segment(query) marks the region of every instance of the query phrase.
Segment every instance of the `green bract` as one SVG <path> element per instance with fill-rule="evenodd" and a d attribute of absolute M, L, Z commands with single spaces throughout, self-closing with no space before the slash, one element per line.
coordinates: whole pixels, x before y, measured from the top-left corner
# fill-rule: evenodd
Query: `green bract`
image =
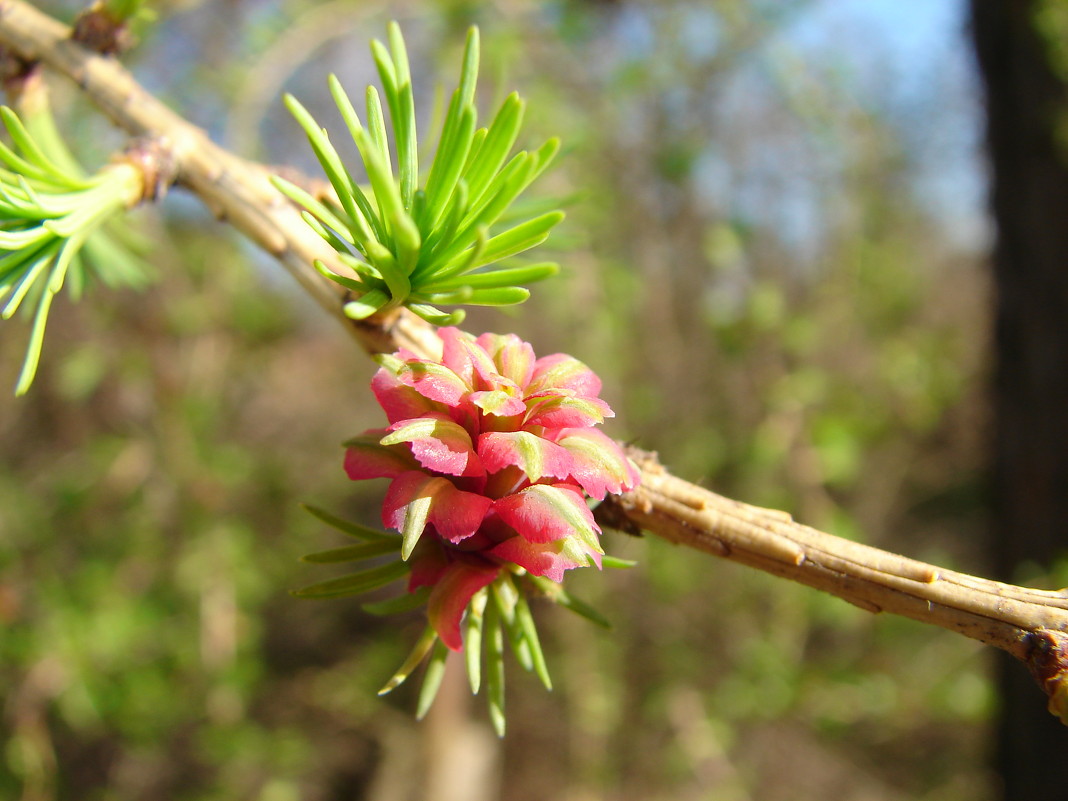
<path fill-rule="evenodd" d="M 27 298 L 33 310 L 33 326 L 15 393 L 22 394 L 30 388 L 39 360 L 45 327 L 53 299 L 66 282 L 73 297 L 79 297 L 90 272 L 108 285 L 141 285 L 148 275 L 142 262 L 129 254 L 102 226 L 120 215 L 140 198 L 143 180 L 139 170 L 129 164 L 114 164 L 86 178 L 56 134 L 49 113 L 42 112 L 24 125 L 11 109 L 0 106 L 0 118 L 10 137 L 11 147 L 0 142 L 0 318 L 9 319 Z"/>
<path fill-rule="evenodd" d="M 288 94 L 284 101 L 304 131 L 338 198 L 323 203 L 293 184 L 276 177 L 275 186 L 304 209 L 306 222 L 338 252 L 340 261 L 353 270 L 355 277 L 340 276 L 317 261 L 321 273 L 358 294 L 344 309 L 349 318 L 358 319 L 403 305 L 435 325 L 453 325 L 463 320 L 463 310 L 445 313 L 437 305 L 510 305 L 524 301 L 530 292 L 520 285 L 545 278 L 558 271 L 556 263 L 512 264 L 507 260 L 543 242 L 564 214 L 555 210 L 508 226 L 500 225 L 512 203 L 543 172 L 559 148 L 554 138 L 532 152 L 522 151 L 510 156 L 521 126 L 525 103 L 514 93 L 508 96 L 488 128 L 476 128 L 475 88 L 479 59 L 479 32 L 473 27 L 467 37 L 460 80 L 448 108 L 434 158 L 422 187 L 419 182 L 418 148 L 412 86 L 405 46 L 398 25 L 391 23 L 388 30 L 389 48 L 375 40 L 371 45 L 392 126 L 396 159 L 390 153 L 381 97 L 373 85 L 366 91 L 366 125 L 361 121 L 336 76 L 329 77 L 330 92 L 360 153 L 370 186 L 362 189 L 344 165 L 325 132 L 297 100 Z"/>
<path fill-rule="evenodd" d="M 527 595 L 547 598 L 608 629 L 608 621 L 585 603 L 568 594 L 559 583 L 513 566 L 484 581 L 467 603 L 463 621 L 464 659 L 472 694 L 485 687 L 491 721 L 499 737 L 505 735 L 504 658 L 506 641 L 523 669 L 536 675 L 548 690 L 552 685 Z M 317 583 L 293 592 L 294 596 L 311 599 L 329 599 L 357 596 L 411 579 L 411 564 L 401 560 L 402 538 L 395 533 L 379 531 L 342 519 L 312 505 L 304 507 L 318 519 L 358 541 L 354 544 L 309 554 L 302 561 L 319 564 L 364 563 L 361 570 Z M 404 683 L 423 661 L 427 664 L 418 696 L 417 718 L 425 717 L 438 691 L 449 649 L 429 623 L 403 663 L 378 692 L 382 696 Z M 430 586 L 421 586 L 416 590 L 361 604 L 364 610 L 374 615 L 388 615 L 412 611 L 435 603 Z M 602 558 L 603 567 L 629 567 L 635 563 L 606 556 Z"/>

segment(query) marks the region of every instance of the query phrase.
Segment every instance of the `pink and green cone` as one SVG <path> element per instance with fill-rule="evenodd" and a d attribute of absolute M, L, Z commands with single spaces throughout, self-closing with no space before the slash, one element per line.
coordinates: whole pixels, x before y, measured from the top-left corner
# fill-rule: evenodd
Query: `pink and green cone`
<path fill-rule="evenodd" d="M 586 502 L 635 488 L 640 474 L 615 442 L 594 427 L 614 413 L 598 396 L 602 383 L 586 365 L 562 353 L 536 359 L 532 347 L 514 335 L 484 334 L 478 338 L 454 328 L 439 329 L 440 356 L 426 360 L 406 351 L 378 358 L 381 368 L 372 380 L 372 389 L 388 420 L 388 428 L 368 431 L 348 442 L 344 467 L 351 480 L 390 478 L 382 512 L 382 525 L 400 533 L 400 557 L 408 563 L 408 593 L 427 593 L 428 633 L 386 689 L 397 685 L 439 639 L 430 663 L 444 660 L 444 646 L 457 652 L 466 646 L 473 689 L 478 689 L 478 656 L 483 620 L 508 630 L 516 655 L 548 683 L 526 602 L 515 581 L 522 576 L 545 588 L 545 581 L 561 582 L 567 569 L 603 564 L 600 530 Z M 493 654 L 488 658 L 491 710 L 494 706 Z M 487 648 L 498 635 L 489 629 Z M 435 681 L 429 671 L 423 687 Z"/>

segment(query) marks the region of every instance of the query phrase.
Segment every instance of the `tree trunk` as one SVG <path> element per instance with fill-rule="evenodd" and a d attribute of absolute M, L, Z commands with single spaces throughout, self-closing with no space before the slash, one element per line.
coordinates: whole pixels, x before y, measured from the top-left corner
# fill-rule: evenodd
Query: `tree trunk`
<path fill-rule="evenodd" d="M 1050 65 L 1050 47 L 1035 28 L 1035 13 L 1042 0 L 971 0 L 972 32 L 987 96 L 989 153 L 992 171 L 992 207 L 998 231 L 993 261 L 996 287 L 993 462 L 992 481 L 994 553 L 1002 577 L 1010 581 L 1021 566 L 1029 563 L 1049 567 L 1068 547 L 1068 140 L 1056 134 L 1057 122 L 1068 116 L 1068 86 Z M 1064 760 L 1068 755 L 1068 729 L 1045 711 L 1042 695 L 1022 670 L 1005 657 L 1001 673 L 1002 705 L 997 756 L 1006 799 L 1068 799 L 1068 786 L 1063 777 Z"/>

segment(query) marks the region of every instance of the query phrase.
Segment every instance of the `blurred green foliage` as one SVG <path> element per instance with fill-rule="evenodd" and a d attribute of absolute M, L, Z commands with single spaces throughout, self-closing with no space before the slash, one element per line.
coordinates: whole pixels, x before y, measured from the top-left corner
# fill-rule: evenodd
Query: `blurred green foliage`
<path fill-rule="evenodd" d="M 542 353 L 566 349 L 598 370 L 617 415 L 609 433 L 657 451 L 673 472 L 749 502 L 786 509 L 807 523 L 923 559 L 982 572 L 984 279 L 977 250 L 955 245 L 910 185 L 907 146 L 885 109 L 853 94 L 841 66 L 807 62 L 781 33 L 807 12 L 807 3 L 578 2 L 488 4 L 442 0 L 405 9 L 417 93 L 434 94 L 429 75 L 455 64 L 467 24 L 482 26 L 487 109 L 518 86 L 529 99 L 532 142 L 562 133 L 565 152 L 545 191 L 574 200 L 555 243 L 564 272 L 515 313 L 471 313 L 468 330 L 518 331 Z M 381 422 L 366 386 L 374 368 L 332 321 L 324 321 L 276 268 L 176 194 L 154 236 L 161 283 L 145 295 L 114 294 L 75 307 L 58 302 L 37 382 L 28 400 L 0 397 L 0 694 L 0 797 L 30 799 L 424 799 L 443 797 L 426 771 L 434 748 L 489 724 L 446 696 L 439 722 L 414 723 L 411 692 L 380 700 L 373 694 L 417 637 L 421 621 L 383 621 L 361 613 L 356 602 L 306 603 L 286 594 L 311 579 L 298 555 L 342 543 L 297 506 L 305 500 L 373 525 L 380 488 L 348 483 L 341 469 L 341 440 Z M 484 796 L 519 801 L 550 799 L 992 799 L 984 763 L 992 694 L 985 654 L 968 640 L 907 621 L 869 615 L 828 596 L 653 540 L 609 535 L 608 552 L 641 561 L 635 570 L 576 573 L 568 585 L 614 621 L 607 634 L 556 608 L 536 608 L 556 688 L 550 696 L 520 671 L 510 671 L 508 739 L 475 741 L 466 758 L 500 749 L 501 769 Z M 397 11 L 342 1 L 193 3 L 165 7 L 129 60 L 144 81 L 231 146 L 277 164 L 306 154 L 278 95 L 295 92 L 327 123 L 330 100 L 319 89 L 328 70 L 357 86 L 371 74 L 365 45 Z M 21 344 L 10 332 L 0 344 L 0 385 L 12 385 Z M 72 95 L 69 121 L 90 133 L 99 125 Z"/>

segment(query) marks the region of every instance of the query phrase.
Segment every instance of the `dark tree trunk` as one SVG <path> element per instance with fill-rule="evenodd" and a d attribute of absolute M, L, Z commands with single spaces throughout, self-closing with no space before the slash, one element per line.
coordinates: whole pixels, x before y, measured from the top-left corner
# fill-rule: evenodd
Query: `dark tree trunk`
<path fill-rule="evenodd" d="M 971 0 L 974 44 L 986 90 L 988 114 L 988 145 L 992 171 L 992 207 L 997 227 L 994 267 L 996 289 L 993 474 L 994 549 L 1002 576 L 1008 579 L 1025 562 L 1048 566 L 1068 549 L 1068 141 L 1056 135 L 1057 121 L 1068 115 L 1068 85 L 1051 69 L 1048 45 L 1034 27 L 1035 0 Z M 1062 772 L 1068 760 L 1068 729 L 1045 711 L 1044 698 L 1027 673 L 1007 659 L 1002 665 L 1002 701 L 997 758 L 1007 801 L 1068 799 L 1068 785 Z"/>

